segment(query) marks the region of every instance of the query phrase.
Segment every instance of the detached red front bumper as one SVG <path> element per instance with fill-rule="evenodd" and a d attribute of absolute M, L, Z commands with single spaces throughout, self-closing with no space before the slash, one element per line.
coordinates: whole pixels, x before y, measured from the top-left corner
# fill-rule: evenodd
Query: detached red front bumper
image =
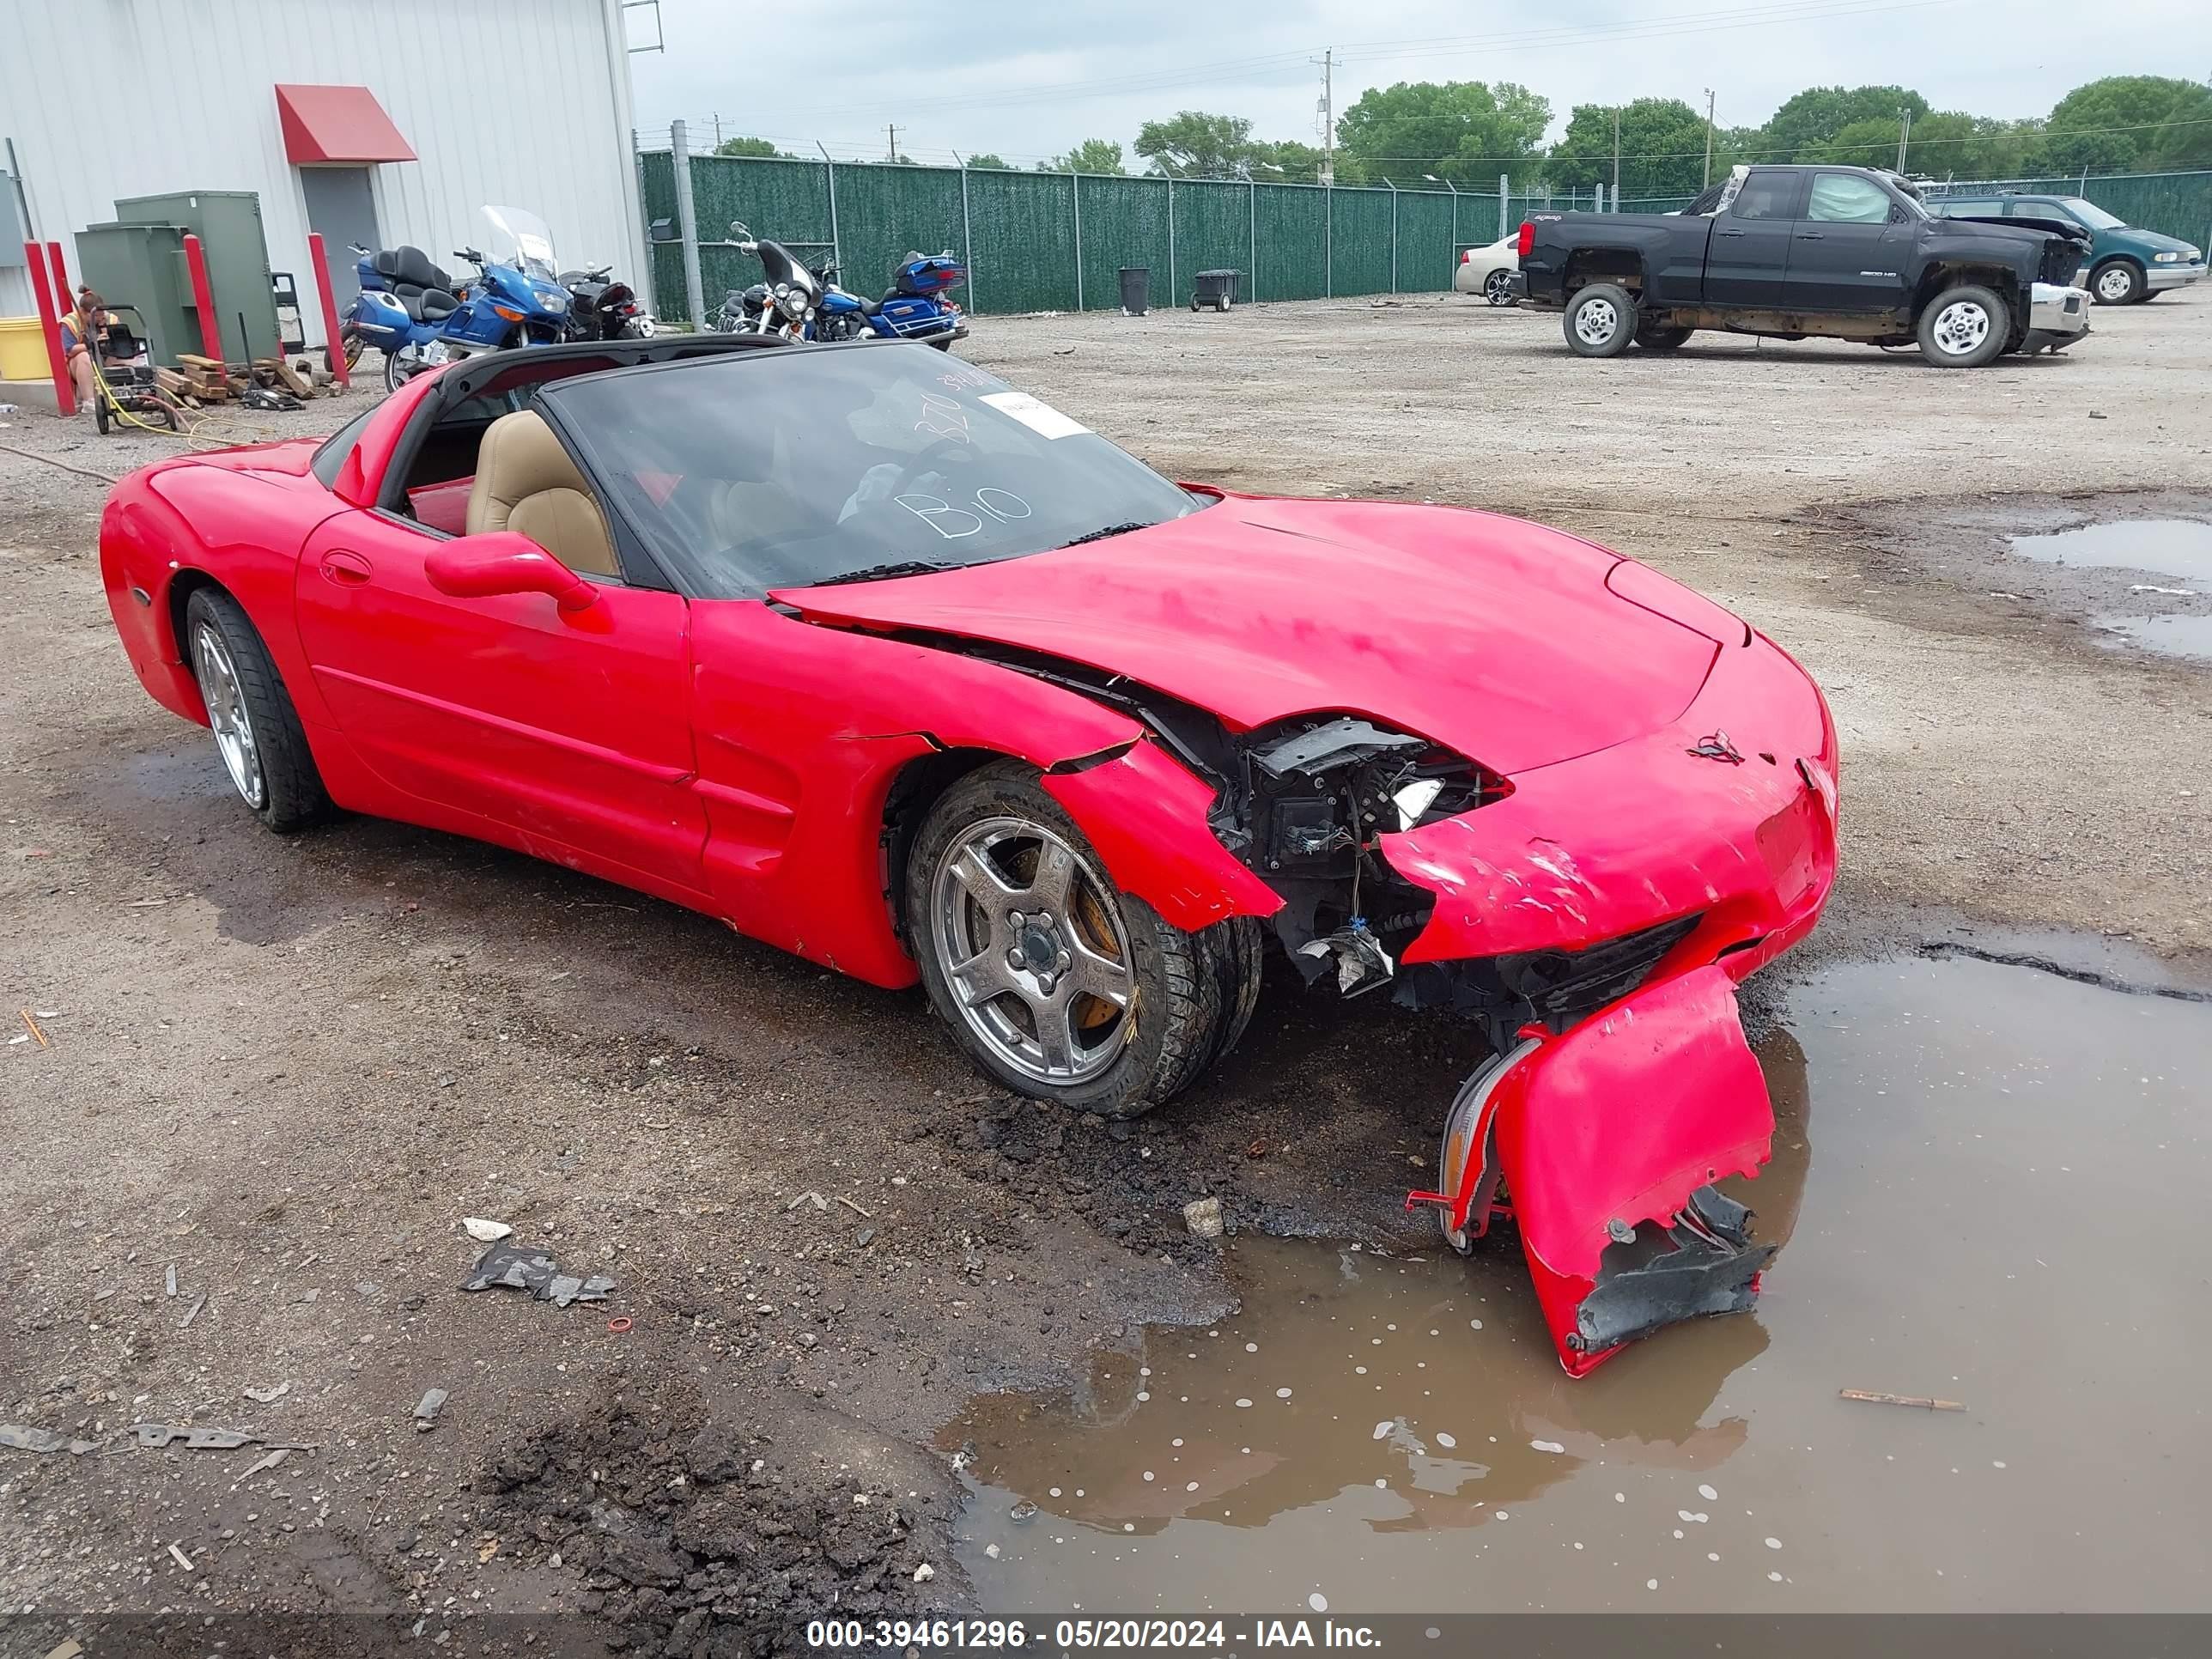
<path fill-rule="evenodd" d="M 1560 1030 L 1533 1011 L 1518 1046 L 1478 1073 L 1455 1107 L 1441 1192 L 1408 1197 L 1440 1206 L 1455 1243 L 1485 1232 L 1494 1212 L 1515 1219 L 1546 1318 L 1565 1369 L 1580 1376 L 1632 1340 L 1677 1320 L 1747 1309 L 1771 1249 L 1748 1242 L 1748 1212 L 1711 1188 L 1716 1180 L 1756 1174 L 1771 1152 L 1772 1107 L 1737 1016 L 1736 982 L 1810 932 L 1832 883 L 1836 865 L 1836 745 L 1832 723 L 1813 682 L 1778 647 L 1759 636 L 1722 650 L 1704 689 L 1679 720 L 1647 738 L 1515 776 L 1506 799 L 1383 842 L 1393 867 L 1438 895 L 1431 921 L 1404 954 L 1406 964 L 1504 957 L 1571 975 L 1577 954 L 1669 921 L 1697 919 L 1632 990 Z"/>

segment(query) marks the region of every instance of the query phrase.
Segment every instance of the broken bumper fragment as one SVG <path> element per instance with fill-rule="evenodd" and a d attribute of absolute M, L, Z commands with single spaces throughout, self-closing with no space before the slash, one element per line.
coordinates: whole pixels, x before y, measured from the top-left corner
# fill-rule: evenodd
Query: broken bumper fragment
<path fill-rule="evenodd" d="M 1773 1249 L 1752 1242 L 1749 1212 L 1713 1183 L 1756 1174 L 1770 1156 L 1774 1118 L 1765 1080 L 1741 1028 L 1735 985 L 1811 930 L 1832 882 L 1836 863 L 1836 746 L 1832 726 L 1813 684 L 1780 650 L 1754 635 L 1722 649 L 1709 682 L 1679 720 L 1662 731 L 1597 755 L 1517 774 L 1505 799 L 1384 842 L 1394 868 L 1438 894 L 1428 927 L 1403 952 L 1411 973 L 1498 1004 L 1491 1040 L 1498 1052 L 1463 1089 L 1446 1129 L 1441 1192 L 1408 1196 L 1440 1207 L 1446 1238 L 1465 1249 L 1499 1217 L 1513 1219 L 1562 1365 L 1581 1376 L 1632 1340 L 1673 1322 L 1747 1310 Z"/>

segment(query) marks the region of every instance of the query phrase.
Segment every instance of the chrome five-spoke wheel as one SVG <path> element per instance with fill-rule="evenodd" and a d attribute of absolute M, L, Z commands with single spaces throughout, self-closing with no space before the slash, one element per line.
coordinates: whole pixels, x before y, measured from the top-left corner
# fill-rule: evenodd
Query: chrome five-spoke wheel
<path fill-rule="evenodd" d="M 192 629 L 191 643 L 194 667 L 218 751 L 237 791 L 248 805 L 258 811 L 266 803 L 267 787 L 253 728 L 236 665 L 218 631 L 210 622 L 201 621 Z"/>
<path fill-rule="evenodd" d="M 951 841 L 939 857 L 932 883 L 933 938 L 940 971 L 969 1029 L 1003 1065 L 1040 1083 L 1066 1084 L 1093 1079 L 1111 1066 L 1134 1030 L 1135 989 L 1129 945 L 1115 897 L 1085 857 L 1051 827 L 1003 815 L 975 821 Z"/>

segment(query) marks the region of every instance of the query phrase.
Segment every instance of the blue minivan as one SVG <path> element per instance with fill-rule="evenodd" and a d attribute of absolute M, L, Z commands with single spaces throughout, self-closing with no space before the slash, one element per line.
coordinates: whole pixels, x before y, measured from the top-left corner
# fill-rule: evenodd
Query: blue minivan
<path fill-rule="evenodd" d="M 2087 287 L 2098 304 L 2131 304 L 2203 279 L 2208 269 L 2203 251 L 2195 246 L 2162 234 L 2129 226 L 2112 214 L 2081 197 L 2004 192 L 1995 196 L 1929 196 L 1924 204 L 1932 212 L 1948 216 L 2002 216 L 2058 220 L 2077 225 L 2094 239 Z"/>

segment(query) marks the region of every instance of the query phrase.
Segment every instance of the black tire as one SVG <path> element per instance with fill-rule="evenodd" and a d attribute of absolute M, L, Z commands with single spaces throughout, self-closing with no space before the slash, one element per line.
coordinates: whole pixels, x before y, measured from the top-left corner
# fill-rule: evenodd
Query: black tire
<path fill-rule="evenodd" d="M 1515 296 L 1510 293 L 1508 279 L 1511 274 L 1502 268 L 1490 271 L 1485 280 L 1482 289 L 1483 295 L 1489 305 L 1494 307 L 1510 307 L 1516 303 Z"/>
<path fill-rule="evenodd" d="M 1938 294 L 1923 310 L 1916 326 L 1916 335 L 1923 359 L 1935 366 L 1955 368 L 1981 367 L 1995 360 L 2008 349 L 2011 323 L 2009 308 L 2002 299 L 1988 288 L 1968 284 L 1953 288 Z"/>
<path fill-rule="evenodd" d="M 191 666 L 212 714 L 215 706 L 198 648 L 198 630 L 211 629 L 220 641 L 234 675 L 261 785 L 258 801 L 234 770 L 229 775 L 242 799 L 268 829 L 286 835 L 327 817 L 331 806 L 292 701 L 263 641 L 241 606 L 222 589 L 204 586 L 191 593 L 185 607 L 185 638 L 180 643 L 185 661 Z"/>
<path fill-rule="evenodd" d="M 2090 275 L 2088 285 L 2094 301 L 2100 305 L 2121 305 L 2139 303 L 2148 295 L 2148 282 L 2142 268 L 2131 260 L 2116 257 L 2100 264 Z"/>
<path fill-rule="evenodd" d="M 948 333 L 931 338 L 928 342 L 930 345 L 942 352 L 950 353 L 953 342 L 953 337 Z"/>
<path fill-rule="evenodd" d="M 1635 337 L 1635 343 L 1641 349 L 1656 351 L 1669 351 L 1678 349 L 1690 338 L 1694 331 L 1692 328 L 1646 325 L 1639 328 Z"/>
<path fill-rule="evenodd" d="M 346 369 L 349 372 L 357 365 L 363 352 L 365 343 L 356 326 L 349 322 L 341 325 L 339 339 Z M 339 351 L 325 346 L 325 368 L 334 378 L 337 373 Z"/>
<path fill-rule="evenodd" d="M 1612 283 L 1591 283 L 1578 290 L 1568 303 L 1563 314 L 1563 331 L 1570 349 L 1580 356 L 1610 359 L 1626 350 L 1637 331 L 1637 307 L 1634 299 L 1620 286 Z"/>
<path fill-rule="evenodd" d="M 904 898 L 908 939 L 933 1010 L 981 1072 L 994 1084 L 1021 1095 L 1112 1117 L 1136 1117 L 1174 1097 L 1232 1046 L 1250 1018 L 1261 981 L 1261 930 L 1252 917 L 1232 918 L 1192 934 L 1176 928 L 1140 899 L 1115 889 L 1079 828 L 1040 784 L 1036 769 L 1010 760 L 986 765 L 960 779 L 934 804 L 916 836 L 908 860 Z M 1011 819 L 1049 832 L 1077 856 L 1089 894 L 1118 910 L 1132 994 L 1127 1012 L 1115 1017 L 1112 1056 L 1091 1074 L 1063 1082 L 1040 1077 L 1015 1065 L 998 1042 L 979 1032 L 952 986 L 946 963 L 958 958 L 968 943 L 945 931 L 960 926 L 939 914 L 939 871 L 981 825 Z M 993 917 L 990 952 L 1002 942 Z M 1000 997 L 978 1006 L 1006 1006 Z"/>
<path fill-rule="evenodd" d="M 111 416 L 106 399 L 103 392 L 96 386 L 93 398 L 95 425 L 99 434 L 105 435 L 110 431 Z"/>

